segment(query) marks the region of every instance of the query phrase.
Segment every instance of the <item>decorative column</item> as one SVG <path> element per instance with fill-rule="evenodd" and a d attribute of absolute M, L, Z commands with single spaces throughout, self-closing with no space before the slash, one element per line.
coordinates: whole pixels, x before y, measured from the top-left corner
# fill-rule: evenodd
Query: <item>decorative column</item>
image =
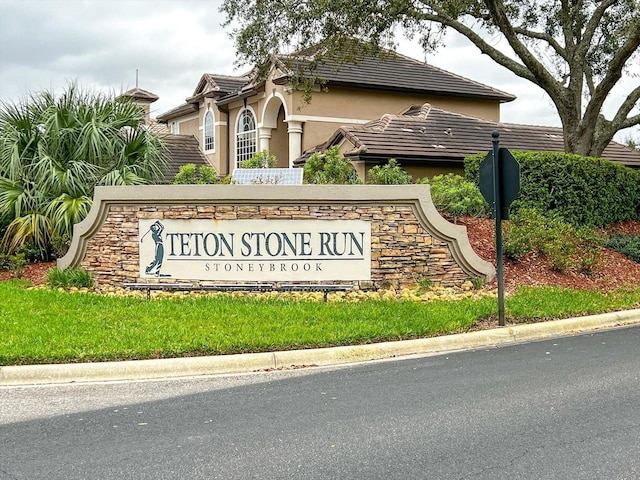
<path fill-rule="evenodd" d="M 270 140 L 272 136 L 272 128 L 264 127 L 259 127 L 258 130 L 258 148 L 259 146 L 258 152 L 261 152 L 265 150 L 270 151 Z"/>
<path fill-rule="evenodd" d="M 303 130 L 302 126 L 303 122 L 297 121 L 288 120 L 287 123 L 288 123 L 289 157 L 289 168 L 293 168 L 293 164 L 294 160 L 300 156 L 302 152 L 302 136 Z"/>

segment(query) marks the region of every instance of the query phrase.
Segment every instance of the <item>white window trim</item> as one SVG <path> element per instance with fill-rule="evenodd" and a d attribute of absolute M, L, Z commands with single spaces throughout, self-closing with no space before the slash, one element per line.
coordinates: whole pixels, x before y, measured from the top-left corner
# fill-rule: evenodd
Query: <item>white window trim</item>
<path fill-rule="evenodd" d="M 234 161 L 235 168 L 238 168 L 241 162 L 245 160 L 254 156 L 258 151 L 258 121 L 257 116 L 254 110 L 251 106 L 247 106 L 242 108 L 239 112 L 235 122 L 234 141 L 234 148 L 235 152 Z M 249 132 L 253 132 L 254 138 L 254 152 L 250 157 L 239 160 L 238 143 L 238 139 L 239 133 L 238 133 L 240 121 L 245 111 L 248 111 L 252 114 L 254 122 L 254 130 Z"/>
<path fill-rule="evenodd" d="M 206 153 L 214 153 L 216 150 L 215 126 L 216 124 L 215 120 L 215 116 L 212 110 L 208 108 L 204 115 L 203 120 L 202 130 L 203 134 L 203 151 Z M 212 147 L 207 149 L 207 117 L 211 114 L 211 139 Z"/>

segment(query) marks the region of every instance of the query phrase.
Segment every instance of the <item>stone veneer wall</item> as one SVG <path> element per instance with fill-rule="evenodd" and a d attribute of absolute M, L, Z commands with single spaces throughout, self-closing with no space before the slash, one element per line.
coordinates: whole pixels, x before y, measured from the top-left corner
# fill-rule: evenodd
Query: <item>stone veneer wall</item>
<path fill-rule="evenodd" d="M 140 191 L 153 192 L 147 187 L 102 187 L 94 202 L 92 211 L 85 221 L 76 227 L 70 252 L 58 262 L 61 268 L 78 265 L 91 271 L 98 286 L 120 286 L 125 282 L 139 281 L 138 219 L 211 219 L 222 220 L 245 219 L 275 219 L 362 220 L 371 222 L 371 282 L 353 282 L 363 288 L 402 287 L 415 285 L 419 279 L 428 278 L 435 284 L 449 286 L 458 285 L 476 276 L 489 280 L 494 276 L 493 265 L 478 258 L 470 249 L 464 228 L 447 223 L 429 204 L 426 217 L 422 200 L 395 199 L 398 190 L 390 190 L 394 194 L 387 200 L 388 189 L 379 201 L 368 195 L 359 202 L 355 199 L 319 202 L 318 189 L 306 190 L 307 186 L 299 187 L 303 193 L 315 192 L 311 195 L 299 195 L 295 205 L 290 199 L 262 198 L 244 193 L 248 187 L 249 193 L 282 191 L 291 194 L 290 187 L 268 186 L 218 186 L 216 192 L 232 193 L 221 189 L 235 190 L 246 195 L 224 195 L 222 199 L 206 198 L 201 195 L 181 200 L 180 195 L 170 198 L 162 198 L 152 195 L 146 201 Z M 341 198 L 330 194 L 337 192 L 334 186 L 328 193 L 328 198 Z M 439 216 L 433 223 L 424 219 L 434 216 Z M 352 189 L 365 188 L 369 194 L 373 189 L 365 187 L 348 187 Z M 119 193 L 123 191 L 128 192 L 129 200 Z M 428 187 L 420 186 L 427 194 L 429 203 Z M 176 282 L 194 279 L 170 279 Z M 186 188 L 165 186 L 157 188 Z M 460 238 L 460 229 L 464 230 L 464 235 Z M 337 191 L 344 193 L 342 185 Z"/>

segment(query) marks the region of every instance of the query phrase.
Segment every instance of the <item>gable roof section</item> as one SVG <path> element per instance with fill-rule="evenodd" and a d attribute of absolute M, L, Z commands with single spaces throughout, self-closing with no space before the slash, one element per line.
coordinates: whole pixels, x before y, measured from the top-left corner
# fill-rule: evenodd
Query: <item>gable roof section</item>
<path fill-rule="evenodd" d="M 345 156 L 365 160 L 396 158 L 406 160 L 437 160 L 461 163 L 465 156 L 489 151 L 492 146 L 491 133 L 496 130 L 500 133 L 500 146 L 515 150 L 564 152 L 564 142 L 562 128 L 492 122 L 447 111 L 425 104 L 418 107 L 413 107 L 400 115 L 384 115 L 380 118 L 361 126 L 341 127 L 321 149 L 323 150 L 346 139 L 354 146 L 352 151 L 346 152 Z M 630 167 L 640 168 L 640 152 L 612 141 L 604 151 L 602 157 Z"/>
<path fill-rule="evenodd" d="M 192 95 L 186 99 L 184 103 L 172 109 L 157 116 L 158 121 L 164 122 L 191 113 L 198 112 L 198 102 L 206 97 L 218 99 L 229 96 L 234 97 L 238 95 L 242 92 L 243 88 L 250 84 L 252 77 L 246 75 L 240 76 L 230 76 L 205 73 L 200 79 Z"/>
<path fill-rule="evenodd" d="M 341 64 L 332 61 L 328 61 L 319 65 L 315 73 L 319 78 L 327 81 L 329 85 L 338 85 L 388 91 L 420 93 L 441 96 L 451 96 L 467 98 L 481 98 L 494 101 L 507 102 L 513 101 L 516 97 L 508 93 L 441 69 L 434 66 L 394 52 L 390 52 L 383 58 L 371 56 L 365 57 L 361 62 Z M 289 65 L 289 75 L 306 60 L 298 60 L 293 56 L 281 55 L 277 57 L 281 65 Z M 282 84 L 288 80 L 288 75 L 274 81 Z"/>
<path fill-rule="evenodd" d="M 251 80 L 251 77 L 245 76 L 229 76 L 205 73 L 202 76 L 191 98 L 196 98 L 200 96 L 209 96 L 220 97 L 228 94 L 237 92 Z"/>

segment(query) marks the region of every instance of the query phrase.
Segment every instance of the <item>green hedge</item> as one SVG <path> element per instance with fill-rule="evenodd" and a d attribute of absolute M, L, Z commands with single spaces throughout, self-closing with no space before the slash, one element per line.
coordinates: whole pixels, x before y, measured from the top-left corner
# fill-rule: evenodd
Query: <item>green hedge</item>
<path fill-rule="evenodd" d="M 512 153 L 521 166 L 521 192 L 510 208 L 513 213 L 523 208 L 535 208 L 541 211 L 555 211 L 567 221 L 575 225 L 605 226 L 630 219 L 636 220 L 640 219 L 640 172 L 604 159 L 554 152 L 531 152 L 513 151 Z M 468 180 L 478 184 L 479 176 L 479 164 L 487 154 L 480 154 L 465 158 L 465 172 Z"/>

